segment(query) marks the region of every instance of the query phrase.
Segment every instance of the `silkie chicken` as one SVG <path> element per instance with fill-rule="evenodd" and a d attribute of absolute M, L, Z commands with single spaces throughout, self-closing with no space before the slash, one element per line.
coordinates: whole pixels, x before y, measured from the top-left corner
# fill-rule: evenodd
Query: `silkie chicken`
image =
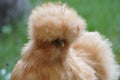
<path fill-rule="evenodd" d="M 86 29 L 86 23 L 84 19 L 78 15 L 76 11 L 74 9 L 70 8 L 65 4 L 57 3 L 44 3 L 43 5 L 39 6 L 36 7 L 32 12 L 29 18 L 28 25 L 28 36 L 29 40 L 28 42 L 22 50 L 22 54 L 21 58 L 17 63 L 13 70 L 11 78 L 11 80 L 117 80 L 119 75 L 119 68 L 115 61 L 115 58 L 113 52 L 112 54 L 111 43 L 106 38 L 102 36 L 97 32 L 88 32 Z"/>

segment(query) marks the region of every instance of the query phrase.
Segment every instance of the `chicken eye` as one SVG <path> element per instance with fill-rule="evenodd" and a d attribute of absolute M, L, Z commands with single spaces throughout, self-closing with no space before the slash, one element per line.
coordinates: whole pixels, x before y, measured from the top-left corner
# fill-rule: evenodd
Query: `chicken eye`
<path fill-rule="evenodd" d="M 57 39 L 54 41 L 53 42 L 55 46 L 60 46 L 64 47 L 64 40 L 59 39 Z"/>

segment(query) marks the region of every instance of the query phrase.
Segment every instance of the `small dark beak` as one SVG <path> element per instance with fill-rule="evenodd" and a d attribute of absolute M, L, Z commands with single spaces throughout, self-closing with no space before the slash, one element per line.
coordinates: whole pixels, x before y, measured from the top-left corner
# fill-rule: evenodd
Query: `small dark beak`
<path fill-rule="evenodd" d="M 55 45 L 64 47 L 64 40 L 58 39 L 56 39 L 54 43 L 55 43 Z"/>

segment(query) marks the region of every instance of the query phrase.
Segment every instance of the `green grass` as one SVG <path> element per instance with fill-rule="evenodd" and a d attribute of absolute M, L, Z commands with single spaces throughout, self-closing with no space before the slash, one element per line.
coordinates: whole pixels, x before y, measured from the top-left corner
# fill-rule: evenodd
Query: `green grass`
<path fill-rule="evenodd" d="M 61 1 L 66 3 L 71 7 L 73 7 L 76 11 L 77 9 L 78 14 L 85 18 L 88 25 L 87 24 L 87 29 L 90 31 L 97 31 L 106 36 L 113 44 L 113 50 L 116 56 L 118 63 L 120 63 L 120 4 L 119 6 L 120 0 L 61 0 Z M 17 21 L 19 22 L 15 24 L 17 25 L 11 25 L 17 28 L 16 29 L 13 33 L 9 34 L 6 34 L 0 35 L 0 70 L 4 68 L 7 70 L 7 73 L 11 72 L 13 68 L 13 67 L 17 61 L 20 57 L 20 52 L 25 43 L 28 41 L 27 36 L 27 24 L 26 20 L 22 20 L 24 21 Z M 38 1 L 40 0 L 36 0 L 39 2 L 34 2 L 34 0 L 31 0 L 32 5 L 34 5 L 33 8 L 37 3 L 37 5 L 43 3 L 45 1 L 59 1 L 57 0 L 45 0 L 41 2 Z M 3 77 L 7 74 L 3 75 L 0 74 L 0 80 L 7 80 Z"/>

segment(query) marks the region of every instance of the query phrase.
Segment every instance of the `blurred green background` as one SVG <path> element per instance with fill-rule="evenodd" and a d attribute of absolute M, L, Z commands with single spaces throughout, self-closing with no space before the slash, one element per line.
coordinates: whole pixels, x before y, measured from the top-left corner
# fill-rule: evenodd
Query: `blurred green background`
<path fill-rule="evenodd" d="M 85 19 L 88 25 L 87 24 L 87 29 L 90 31 L 97 31 L 106 36 L 113 44 L 112 48 L 116 56 L 116 59 L 120 65 L 120 0 L 61 0 L 62 1 L 60 2 L 66 3 L 71 7 L 75 9 L 79 14 L 80 15 Z M 20 58 L 20 54 L 21 50 L 25 43 L 27 43 L 28 40 L 27 35 L 27 25 L 28 15 L 26 15 L 23 19 L 17 20 L 14 24 L 8 23 L 4 25 L 0 34 L 0 80 L 9 80 L 10 74 L 15 64 L 19 59 Z M 44 3 L 42 2 L 53 1 L 60 1 L 60 0 L 30 0 L 28 1 L 30 5 L 30 9 L 34 8 L 35 6 Z"/>

